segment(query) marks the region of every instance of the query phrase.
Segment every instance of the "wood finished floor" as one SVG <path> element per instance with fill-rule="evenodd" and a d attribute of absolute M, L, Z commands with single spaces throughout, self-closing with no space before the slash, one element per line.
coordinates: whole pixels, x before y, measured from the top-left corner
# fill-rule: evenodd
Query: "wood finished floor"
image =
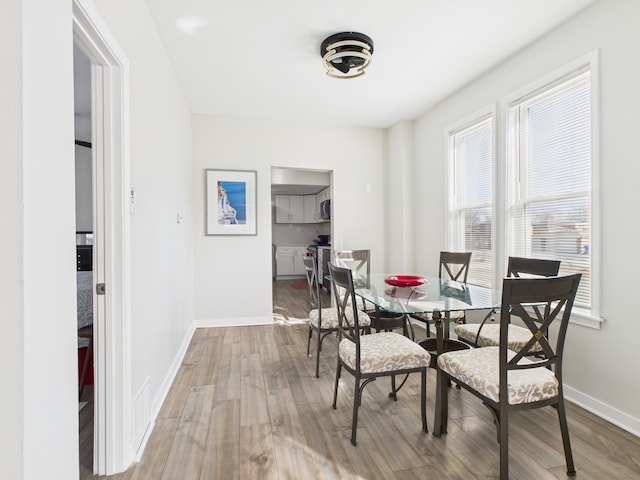
<path fill-rule="evenodd" d="M 268 326 L 198 329 L 157 419 L 141 461 L 122 474 L 109 477 L 90 476 L 91 452 L 81 451 L 81 478 L 107 478 L 115 480 L 312 479 L 477 479 L 498 478 L 498 446 L 490 412 L 466 391 L 450 389 L 449 433 L 441 438 L 420 432 L 418 375 L 411 376 L 395 403 L 387 397 L 389 381 L 381 378 L 366 387 L 360 411 L 357 448 L 350 444 L 353 386 L 353 377 L 344 372 L 340 384 L 337 411 L 331 408 L 336 356 L 336 337 L 327 337 L 321 356 L 320 379 L 314 377 L 314 358 L 306 356 L 307 325 L 303 322 L 308 308 L 307 290 L 295 290 L 285 281 L 274 282 L 274 324 Z M 640 479 L 640 439 L 569 403 L 568 419 L 578 479 Z M 510 438 L 510 471 L 512 479 L 567 479 L 557 418 L 554 409 L 547 408 L 512 415 Z M 435 374 L 430 370 L 428 380 L 428 409 L 429 429 L 433 426 Z M 82 430 L 90 429 L 92 404 L 81 411 L 81 443 L 88 441 Z"/>

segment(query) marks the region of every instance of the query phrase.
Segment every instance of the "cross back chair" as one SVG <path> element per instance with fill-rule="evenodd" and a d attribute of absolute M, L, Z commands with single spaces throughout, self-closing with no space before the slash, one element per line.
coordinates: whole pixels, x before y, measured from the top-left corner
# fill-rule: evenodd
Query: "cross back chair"
<path fill-rule="evenodd" d="M 369 383 L 382 376 L 394 376 L 398 374 L 421 373 L 421 408 L 422 430 L 427 433 L 426 406 L 426 392 L 427 370 L 430 359 L 430 354 L 407 337 L 394 332 L 385 332 L 361 336 L 361 327 L 358 319 L 354 284 L 351 270 L 328 264 L 338 313 L 339 344 L 333 403 L 332 407 L 336 410 L 339 379 L 343 368 L 353 375 L 355 380 L 352 423 L 351 444 L 356 445 L 358 410 L 361 404 L 363 389 Z"/>
<path fill-rule="evenodd" d="M 540 259 L 519 257 L 508 257 L 507 277 L 517 278 L 546 277 L 558 276 L 561 261 L 557 260 Z M 494 346 L 499 345 L 500 331 L 500 324 L 486 323 L 493 320 L 493 310 L 483 320 L 480 324 L 470 324 L 456 325 L 454 330 L 459 339 L 475 347 Z M 515 325 L 510 325 L 509 332 L 509 348 L 514 350 L 529 341 L 531 334 L 528 329 Z M 541 347 L 536 342 L 532 347 L 532 353 L 541 353 Z"/>
<path fill-rule="evenodd" d="M 335 307 L 322 307 L 322 297 L 321 282 L 317 279 L 318 271 L 316 259 L 311 256 L 304 256 L 303 261 L 308 287 L 311 309 L 309 313 L 309 325 L 307 351 L 309 357 L 311 340 L 315 331 L 316 333 L 316 363 L 315 376 L 319 379 L 319 370 L 320 354 L 325 337 L 338 331 L 338 314 Z M 365 312 L 358 311 L 359 323 L 363 328 L 369 328 L 370 324 L 370 319 Z"/>
<path fill-rule="evenodd" d="M 367 282 L 370 274 L 370 250 L 338 250 L 334 252 L 334 265 L 343 268 L 348 268 L 352 271 L 352 275 L 356 284 L 363 284 Z M 409 325 L 405 315 L 398 313 L 389 312 L 372 305 L 361 299 L 363 310 L 370 316 L 372 323 L 372 327 L 378 332 L 382 331 L 387 332 L 397 329 L 402 329 L 404 336 L 412 336 L 409 331 Z"/>
<path fill-rule="evenodd" d="M 468 277 L 472 252 L 455 252 L 441 251 L 440 254 L 438 273 L 440 279 L 450 281 L 466 284 Z M 430 315 L 422 314 L 414 314 L 410 316 L 424 323 L 427 337 L 431 336 L 430 326 L 432 322 Z M 455 323 L 466 323 L 464 312 L 451 312 L 450 317 Z"/>
<path fill-rule="evenodd" d="M 442 279 L 446 279 L 463 283 L 467 283 L 467 282 L 472 252 L 448 252 L 444 251 L 440 253 L 439 276 Z M 442 274 L 446 271 L 446 276 Z"/>
<path fill-rule="evenodd" d="M 508 480 L 509 414 L 513 411 L 553 406 L 557 410 L 568 475 L 575 475 L 564 402 L 562 371 L 564 343 L 569 319 L 580 280 L 581 273 L 562 277 L 534 278 L 505 278 L 503 282 L 500 318 L 500 346 L 495 346 L 443 353 L 438 358 L 438 375 L 435 435 L 446 433 L 447 413 L 447 380 L 453 381 L 482 400 L 483 404 L 489 408 L 497 426 L 497 439 L 500 446 L 500 480 Z M 520 316 L 530 333 L 530 340 L 515 351 L 508 347 L 508 333 L 512 314 Z M 533 359 L 527 357 L 534 342 L 539 343 L 545 357 Z M 552 325 L 557 329 L 557 336 L 554 342 L 546 334 Z M 546 308 L 535 310 L 536 314 L 532 316 L 531 304 L 545 304 Z"/>

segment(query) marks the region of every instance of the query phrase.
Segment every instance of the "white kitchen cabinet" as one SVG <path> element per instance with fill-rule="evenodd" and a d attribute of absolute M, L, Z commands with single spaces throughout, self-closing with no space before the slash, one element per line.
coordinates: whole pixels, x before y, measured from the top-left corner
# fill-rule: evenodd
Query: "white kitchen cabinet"
<path fill-rule="evenodd" d="M 305 271 L 303 259 L 307 252 L 307 246 L 302 246 L 300 247 L 294 247 L 294 273 L 296 275 L 305 275 Z"/>
<path fill-rule="evenodd" d="M 315 223 L 319 222 L 319 210 L 316 195 L 304 195 L 304 223 Z"/>
<path fill-rule="evenodd" d="M 304 196 L 298 195 L 276 195 L 275 201 L 276 215 L 276 223 L 304 223 Z"/>
<path fill-rule="evenodd" d="M 277 276 L 294 275 L 294 261 L 295 251 L 294 247 L 288 247 L 278 246 L 276 249 L 276 260 Z"/>
<path fill-rule="evenodd" d="M 276 271 L 278 277 L 297 275 L 304 275 L 305 273 L 303 257 L 307 252 L 307 246 L 278 246 L 276 249 Z"/>
<path fill-rule="evenodd" d="M 331 188 L 327 187 L 316 195 L 318 198 L 317 197 L 318 203 L 319 203 L 323 201 L 331 199 L 330 198 L 330 189 Z"/>

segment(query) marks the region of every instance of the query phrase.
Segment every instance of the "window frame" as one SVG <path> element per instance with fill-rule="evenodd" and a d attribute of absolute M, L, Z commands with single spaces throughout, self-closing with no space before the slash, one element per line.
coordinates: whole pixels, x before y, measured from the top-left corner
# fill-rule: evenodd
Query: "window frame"
<path fill-rule="evenodd" d="M 445 172 L 446 190 L 445 195 L 446 215 L 445 242 L 448 248 L 452 248 L 452 242 L 450 224 L 450 215 L 453 210 L 460 211 L 459 205 L 454 205 L 454 198 L 451 193 L 456 184 L 456 169 L 455 158 L 456 150 L 451 148 L 457 134 L 490 119 L 492 128 L 491 133 L 492 147 L 491 151 L 492 181 L 493 189 L 491 197 L 491 212 L 492 216 L 491 229 L 491 240 L 492 244 L 491 255 L 491 264 L 495 265 L 497 258 L 497 252 L 495 246 L 498 239 L 497 231 L 495 227 L 496 201 L 496 183 L 497 179 L 496 172 L 497 146 L 497 134 L 498 128 L 496 103 L 491 103 L 473 113 L 465 118 L 446 127 L 444 132 L 445 152 Z M 495 273 L 492 271 L 492 286 L 495 282 Z"/>
<path fill-rule="evenodd" d="M 506 247 L 507 243 L 505 223 L 508 181 L 507 168 L 508 163 L 507 152 L 508 144 L 507 139 L 509 134 L 508 113 L 511 105 L 529 97 L 536 92 L 546 88 L 552 88 L 565 78 L 578 71 L 586 68 L 590 69 L 591 123 L 591 226 L 591 243 L 590 247 L 591 263 L 590 267 L 591 279 L 591 310 L 573 307 L 571 322 L 597 329 L 599 329 L 604 320 L 601 315 L 601 213 L 600 177 L 598 140 L 599 134 L 599 90 L 598 86 L 599 73 L 598 50 L 594 50 L 586 54 L 506 96 L 500 102 L 500 112 L 502 112 L 500 158 L 498 164 L 500 179 L 500 207 L 496 213 L 501 230 L 502 238 L 500 258 L 506 263 Z"/>
<path fill-rule="evenodd" d="M 451 140 L 453 135 L 486 118 L 490 114 L 493 124 L 493 167 L 492 244 L 493 288 L 500 288 L 506 270 L 507 256 L 506 218 L 508 182 L 508 160 L 509 110 L 512 104 L 528 97 L 546 87 L 552 87 L 560 81 L 575 72 L 585 68 L 590 69 L 591 133 L 591 240 L 590 244 L 591 302 L 591 310 L 574 307 L 570 322 L 599 330 L 604 319 L 601 310 L 601 258 L 602 254 L 601 237 L 601 208 L 600 167 L 598 142 L 599 136 L 599 53 L 596 49 L 574 60 L 531 83 L 503 97 L 496 103 L 491 104 L 460 120 L 446 127 L 444 133 L 444 154 L 446 182 L 445 198 L 446 218 L 446 248 L 451 248 L 452 242 L 449 225 L 452 205 L 451 191 L 454 179 L 451 162 L 452 155 Z"/>

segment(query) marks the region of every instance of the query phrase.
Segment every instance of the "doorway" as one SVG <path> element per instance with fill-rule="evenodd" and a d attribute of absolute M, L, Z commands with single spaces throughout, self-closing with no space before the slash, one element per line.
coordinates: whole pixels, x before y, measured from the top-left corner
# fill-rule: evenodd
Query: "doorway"
<path fill-rule="evenodd" d="M 134 454 L 131 438 L 130 344 L 129 255 L 130 219 L 126 213 L 129 178 L 129 165 L 127 145 L 128 107 L 127 103 L 128 61 L 88 0 L 73 0 L 73 40 L 91 62 L 91 125 L 92 215 L 93 248 L 92 257 L 93 282 L 104 287 L 93 291 L 94 387 L 93 474 L 106 475 L 125 470 L 133 460 Z"/>
<path fill-rule="evenodd" d="M 273 279 L 272 294 L 273 315 L 276 322 L 295 323 L 308 319 L 309 297 L 304 266 L 302 258 L 308 255 L 318 259 L 319 253 L 330 252 L 331 244 L 332 225 L 330 215 L 330 202 L 332 187 L 332 172 L 327 170 L 275 167 L 271 167 L 272 235 L 272 275 Z"/>

